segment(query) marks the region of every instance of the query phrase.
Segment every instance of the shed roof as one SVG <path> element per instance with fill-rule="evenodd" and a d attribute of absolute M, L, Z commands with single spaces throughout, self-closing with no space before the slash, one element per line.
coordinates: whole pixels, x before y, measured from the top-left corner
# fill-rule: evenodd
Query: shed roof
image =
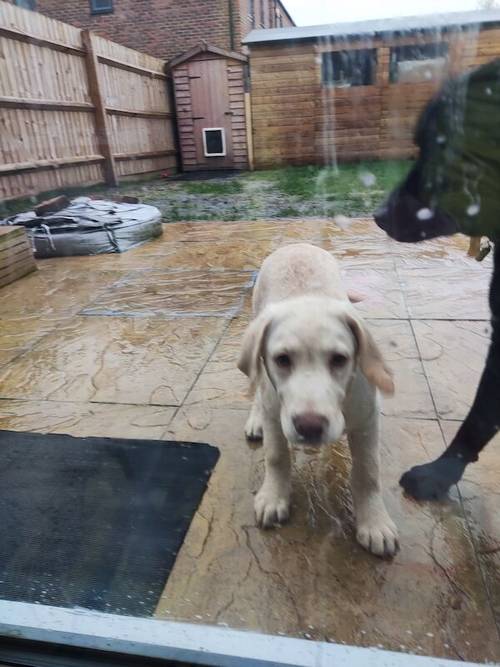
<path fill-rule="evenodd" d="M 453 28 L 500 23 L 500 10 L 482 10 L 465 12 L 439 13 L 428 15 L 391 18 L 310 26 L 306 26 L 253 30 L 244 38 L 243 43 L 251 45 L 261 43 L 303 40 L 313 40 L 319 38 L 349 38 L 399 33 L 409 33 L 419 31 L 435 31 Z"/>
<path fill-rule="evenodd" d="M 230 51 L 211 45 L 204 41 L 201 42 L 185 52 L 175 57 L 167 63 L 167 69 L 170 69 L 203 53 L 210 53 L 220 57 L 245 62 L 247 62 L 247 56 L 236 52 Z"/>

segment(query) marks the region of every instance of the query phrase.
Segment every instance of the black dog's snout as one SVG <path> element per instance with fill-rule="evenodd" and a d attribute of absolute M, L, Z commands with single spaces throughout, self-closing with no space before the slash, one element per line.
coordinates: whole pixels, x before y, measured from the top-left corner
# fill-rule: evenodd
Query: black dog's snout
<path fill-rule="evenodd" d="M 374 215 L 374 219 L 376 223 L 382 230 L 387 231 L 389 224 L 389 208 L 387 204 L 384 204 L 375 211 Z"/>

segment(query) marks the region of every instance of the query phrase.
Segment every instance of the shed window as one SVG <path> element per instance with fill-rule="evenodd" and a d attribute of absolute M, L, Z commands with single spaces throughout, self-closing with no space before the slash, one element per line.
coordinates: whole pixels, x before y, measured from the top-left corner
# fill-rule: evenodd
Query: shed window
<path fill-rule="evenodd" d="M 224 128 L 203 128 L 203 137 L 204 155 L 207 157 L 224 156 L 226 155 L 225 136 Z"/>
<path fill-rule="evenodd" d="M 448 52 L 448 43 L 417 44 L 391 48 L 390 63 L 390 81 L 393 83 L 416 83 L 435 80 L 441 78 L 446 67 Z"/>
<path fill-rule="evenodd" d="M 90 4 L 91 14 L 105 14 L 113 12 L 113 0 L 90 0 Z"/>
<path fill-rule="evenodd" d="M 361 50 L 338 51 L 323 54 L 322 59 L 322 81 L 324 85 L 339 87 L 364 86 L 375 84 L 377 57 L 375 49 L 363 49 Z"/>

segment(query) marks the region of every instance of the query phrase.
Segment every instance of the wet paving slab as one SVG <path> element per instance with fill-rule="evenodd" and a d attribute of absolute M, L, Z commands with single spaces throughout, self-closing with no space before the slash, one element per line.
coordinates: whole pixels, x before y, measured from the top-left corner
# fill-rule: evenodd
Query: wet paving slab
<path fill-rule="evenodd" d="M 101 296 L 81 311 L 82 315 L 174 318 L 179 317 L 221 317 L 230 319 L 235 318 L 243 307 L 245 295 L 254 285 L 257 271 L 187 270 L 160 271 L 153 269 L 149 271 L 135 271 L 127 274 L 108 288 Z"/>
<path fill-rule="evenodd" d="M 487 448 L 483 451 L 478 462 L 468 467 L 459 486 L 467 520 L 483 575 L 486 588 L 497 624 L 500 625 L 500 488 L 499 484 L 500 474 L 500 459 L 499 455 L 500 441 L 498 434 Z M 443 421 L 441 425 L 446 442 L 450 443 L 458 428 L 459 423 L 455 422 Z"/>
<path fill-rule="evenodd" d="M 438 416 L 443 419 L 464 419 L 472 403 L 486 357 L 489 344 L 490 326 L 488 321 L 430 321 L 425 320 L 411 322 Z"/>
<path fill-rule="evenodd" d="M 1 402 L 0 429 L 23 431 L 34 431 L 44 433 L 64 433 L 77 437 L 88 437 L 97 436 L 113 438 L 161 439 L 177 410 L 173 407 L 142 405 L 132 405 L 97 403 L 80 403 L 49 400 L 45 401 L 27 400 L 5 400 Z"/>
<path fill-rule="evenodd" d="M 225 320 L 220 318 L 178 318 L 167 321 L 151 318 L 75 317 L 70 326 L 46 336 L 28 351 L 0 369 L 0 383 L 3 398 L 43 400 L 177 406 L 181 404 L 215 346 L 226 325 Z"/>
<path fill-rule="evenodd" d="M 415 503 L 403 495 L 397 481 L 404 469 L 440 454 L 469 408 L 484 361 L 489 335 L 487 293 L 492 258 L 480 264 L 466 256 L 468 241 L 460 236 L 411 245 L 399 244 L 389 239 L 370 221 L 305 220 L 166 224 L 163 237 L 122 255 L 40 260 L 38 272 L 0 290 L 0 427 L 91 436 L 184 439 L 218 446 L 222 454 L 158 606 L 158 617 L 226 625 L 268 632 L 482 662 L 500 660 L 500 530 L 498 512 L 500 449 L 495 441 L 443 503 Z M 357 305 L 395 374 L 396 396 L 382 401 L 382 465 L 387 506 L 400 529 L 401 549 L 393 561 L 381 561 L 363 551 L 355 542 L 349 484 L 350 458 L 343 442 L 314 451 L 294 450 L 293 511 L 289 525 L 265 532 L 255 526 L 252 501 L 263 475 L 263 448 L 246 444 L 243 429 L 250 403 L 246 378 L 235 367 L 243 333 L 251 317 L 251 287 L 261 261 L 280 244 L 314 241 L 340 260 L 345 285 L 365 298 Z"/>

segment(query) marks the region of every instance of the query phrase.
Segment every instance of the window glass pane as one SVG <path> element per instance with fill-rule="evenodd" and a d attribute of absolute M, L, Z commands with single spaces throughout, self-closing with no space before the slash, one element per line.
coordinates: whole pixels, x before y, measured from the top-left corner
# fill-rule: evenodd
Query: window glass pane
<path fill-rule="evenodd" d="M 377 58 L 376 49 L 362 49 L 364 50 L 339 51 L 323 54 L 322 59 L 322 78 L 323 84 L 339 87 L 364 86 L 373 84 L 375 81 Z"/>
<path fill-rule="evenodd" d="M 227 651 L 246 652 L 254 664 L 439 667 L 450 657 L 467 664 L 499 664 L 500 590 L 500 263 L 500 32 L 500 0 L 461 0 L 484 8 L 457 14 L 437 14 L 450 0 L 389 3 L 351 0 L 116 0 L 84 0 L 0 0 L 0 664 L 27 664 L 5 654 L 5 643 L 29 635 L 58 649 L 59 640 L 141 653 L 136 661 L 110 658 L 109 665 L 148 665 L 142 654 L 204 664 L 248 667 Z M 436 13 L 416 17 L 433 1 Z"/>
<path fill-rule="evenodd" d="M 220 154 L 224 152 L 223 137 L 222 130 L 219 129 L 215 130 L 205 130 L 206 150 L 207 154 Z"/>
<path fill-rule="evenodd" d="M 442 42 L 438 43 L 405 45 L 406 46 L 396 47 L 391 49 L 390 63 L 390 82 L 415 83 L 437 79 L 442 76 L 447 63 L 448 47 L 447 43 Z"/>
<path fill-rule="evenodd" d="M 35 10 L 36 8 L 36 0 L 15 0 L 14 4 L 18 6 L 26 9 Z"/>
<path fill-rule="evenodd" d="M 91 12 L 94 14 L 105 13 L 109 13 L 113 12 L 113 0 L 90 0 L 91 8 Z"/>

